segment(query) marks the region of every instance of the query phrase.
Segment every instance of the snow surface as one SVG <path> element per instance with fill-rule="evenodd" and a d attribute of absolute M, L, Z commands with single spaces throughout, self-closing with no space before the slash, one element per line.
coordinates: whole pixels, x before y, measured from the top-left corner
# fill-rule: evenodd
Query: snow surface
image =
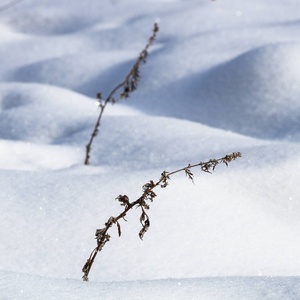
<path fill-rule="evenodd" d="M 207 0 L 102 0 L 75 1 L 59 0 L 33 0 L 13 1 L 3 0 L 0 4 L 0 196 L 1 232 L 0 255 L 0 299 L 279 299 L 300 299 L 300 172 L 300 34 L 300 4 L 298 0 L 211 1 Z M 110 216 L 116 216 L 122 209 L 114 198 L 124 193 L 133 201 L 141 195 L 141 186 L 150 180 L 158 180 L 163 170 L 172 171 L 193 163 L 221 157 L 234 151 L 240 151 L 244 156 L 227 166 L 218 166 L 213 176 L 194 169 L 195 186 L 182 173 L 173 176 L 167 189 L 159 189 L 149 212 L 151 226 L 142 243 L 138 237 L 140 210 L 135 210 L 127 215 L 128 222 L 121 222 L 122 236 L 118 238 L 116 228 L 110 228 L 111 240 L 97 257 L 90 274 L 90 282 L 81 282 L 81 269 L 96 243 L 94 233 L 97 228 L 101 228 Z M 151 34 L 154 22 L 159 22 L 160 31 L 145 65 L 141 66 L 141 79 L 138 90 L 128 99 L 106 109 L 98 135 L 92 147 L 91 166 L 83 166 L 85 148 L 99 112 L 95 96 L 97 92 L 107 95 L 126 75 Z"/>

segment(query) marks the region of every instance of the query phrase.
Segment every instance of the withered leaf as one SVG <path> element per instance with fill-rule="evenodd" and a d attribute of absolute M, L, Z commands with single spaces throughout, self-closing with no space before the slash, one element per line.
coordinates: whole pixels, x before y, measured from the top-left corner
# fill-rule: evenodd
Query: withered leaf
<path fill-rule="evenodd" d="M 140 217 L 140 222 L 143 226 L 143 222 L 146 218 L 146 214 L 143 212 Z"/>
<path fill-rule="evenodd" d="M 161 188 L 166 188 L 168 184 L 167 180 L 171 179 L 170 178 L 170 175 L 169 177 L 168 172 L 164 171 L 165 172 L 161 173 L 161 180 L 160 178 L 161 184 Z"/>
<path fill-rule="evenodd" d="M 143 186 L 143 190 L 146 191 L 151 189 L 155 187 L 155 182 L 154 184 L 153 180 L 151 180 Z"/>
<path fill-rule="evenodd" d="M 106 228 L 101 228 L 103 229 L 97 229 L 95 234 L 96 238 L 100 238 L 105 234 L 106 230 Z"/>
<path fill-rule="evenodd" d="M 144 223 L 143 228 L 140 230 L 139 235 L 140 239 L 143 240 L 143 237 L 145 233 L 146 233 L 150 226 L 150 222 L 148 218 Z"/>
<path fill-rule="evenodd" d="M 117 224 L 119 237 L 121 236 L 121 227 L 118 221 L 117 220 Z"/>
<path fill-rule="evenodd" d="M 189 179 L 194 183 L 193 176 L 194 176 L 190 169 L 191 167 L 190 163 L 187 168 L 185 170 L 186 177 L 187 175 Z"/>
<path fill-rule="evenodd" d="M 118 200 L 121 204 L 119 205 L 124 206 L 127 208 L 129 204 L 130 205 L 129 199 L 127 195 L 120 195 L 115 199 Z"/>
<path fill-rule="evenodd" d="M 115 223 L 115 218 L 114 217 L 110 217 L 109 219 L 105 224 L 105 226 L 110 227 L 114 224 L 112 223 Z"/>

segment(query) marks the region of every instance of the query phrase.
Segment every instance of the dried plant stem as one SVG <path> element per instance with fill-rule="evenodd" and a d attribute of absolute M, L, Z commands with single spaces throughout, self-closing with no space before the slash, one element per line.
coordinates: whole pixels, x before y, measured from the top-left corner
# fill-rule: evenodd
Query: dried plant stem
<path fill-rule="evenodd" d="M 235 152 L 230 155 L 227 155 L 219 159 L 212 159 L 206 162 L 201 162 L 193 165 L 189 165 L 183 168 L 170 172 L 164 171 L 161 175 L 160 179 L 155 183 L 151 180 L 143 186 L 143 195 L 133 202 L 129 202 L 128 196 L 124 195 L 120 195 L 116 198 L 120 203 L 121 206 L 125 206 L 124 211 L 116 217 L 110 217 L 106 223 L 104 228 L 96 230 L 97 247 L 92 251 L 82 270 L 84 274 L 83 279 L 84 281 L 88 281 L 88 276 L 95 259 L 99 251 L 101 251 L 106 243 L 110 240 L 110 235 L 107 234 L 109 228 L 113 226 L 113 224 L 117 224 L 119 237 L 121 234 L 121 227 L 118 221 L 125 218 L 126 215 L 129 210 L 136 206 L 141 207 L 142 213 L 140 219 L 140 223 L 142 224 L 142 228 L 139 233 L 139 237 L 142 239 L 145 233 L 150 226 L 150 220 L 145 210 L 151 209 L 147 201 L 152 202 L 156 194 L 152 191 L 155 187 L 159 186 L 163 188 L 167 187 L 171 175 L 184 171 L 188 178 L 193 181 L 193 175 L 190 168 L 200 167 L 202 171 L 210 173 L 215 170 L 215 167 L 222 162 L 228 166 L 228 163 L 242 156 L 240 152 Z"/>
<path fill-rule="evenodd" d="M 137 89 L 138 84 L 140 76 L 139 75 L 139 69 L 141 62 L 145 63 L 148 55 L 148 48 L 152 45 L 156 38 L 156 35 L 159 29 L 159 28 L 155 22 L 152 36 L 149 38 L 148 42 L 145 47 L 140 54 L 135 63 L 126 77 L 124 81 L 119 84 L 112 90 L 104 102 L 102 99 L 101 93 L 97 93 L 97 98 L 99 102 L 100 112 L 95 125 L 94 129 L 92 133 L 89 141 L 86 147 L 85 166 L 90 164 L 89 160 L 90 158 L 91 146 L 95 137 L 97 136 L 104 111 L 108 103 L 112 103 L 113 104 L 125 98 L 128 98 L 130 93 Z M 115 93 L 121 88 L 123 88 L 122 93 L 116 98 L 114 97 Z"/>

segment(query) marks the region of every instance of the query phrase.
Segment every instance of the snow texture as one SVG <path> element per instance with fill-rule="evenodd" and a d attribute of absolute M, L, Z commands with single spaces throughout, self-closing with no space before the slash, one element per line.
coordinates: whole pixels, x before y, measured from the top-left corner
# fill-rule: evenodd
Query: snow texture
<path fill-rule="evenodd" d="M 207 0 L 102 0 L 75 1 L 59 0 L 31 0 L 15 1 L 3 0 L 0 4 L 0 202 L 1 241 L 0 246 L 0 299 L 267 299 L 300 299 L 300 156 L 300 25 L 298 0 L 211 1 Z M 218 166 L 212 176 L 194 168 L 195 186 L 182 173 L 173 176 L 167 189 L 156 189 L 157 196 L 149 212 L 151 226 L 142 241 L 138 238 L 140 210 L 135 210 L 127 215 L 128 222 L 120 221 L 122 235 L 119 239 L 116 228 L 110 228 L 111 240 L 97 257 L 90 274 L 90 282 L 81 282 L 82 268 L 95 244 L 94 231 L 101 228 L 110 216 L 116 216 L 122 209 L 114 198 L 125 193 L 133 201 L 141 195 L 143 185 L 150 180 L 158 180 L 162 171 L 172 171 L 194 163 L 224 156 L 239 150 L 244 156 L 227 166 Z M 123 80 L 150 36 L 155 21 L 161 29 L 145 63 L 140 69 L 141 78 L 138 89 L 127 99 L 106 108 L 99 132 L 92 146 L 90 166 L 84 166 L 85 150 L 99 112 L 95 94 L 101 92 L 104 97 Z"/>

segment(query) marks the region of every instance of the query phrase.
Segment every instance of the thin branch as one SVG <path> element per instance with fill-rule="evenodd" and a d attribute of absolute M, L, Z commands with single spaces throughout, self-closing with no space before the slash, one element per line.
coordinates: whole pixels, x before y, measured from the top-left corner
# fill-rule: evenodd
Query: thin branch
<path fill-rule="evenodd" d="M 155 40 L 159 28 L 157 23 L 155 22 L 152 36 L 149 38 L 148 42 L 145 47 L 140 54 L 135 63 L 126 77 L 124 81 L 119 84 L 112 90 L 104 102 L 103 102 L 101 93 L 97 93 L 97 98 L 99 103 L 100 111 L 99 115 L 89 141 L 86 147 L 85 166 L 90 164 L 89 160 L 90 158 L 91 146 L 95 137 L 97 136 L 104 111 L 108 103 L 112 103 L 113 104 L 125 98 L 128 98 L 130 93 L 137 89 L 138 83 L 140 78 L 139 73 L 139 69 L 141 62 L 146 63 L 146 59 L 148 55 L 148 50 Z M 124 89 L 117 98 L 114 97 L 115 93 L 122 88 Z"/>
<path fill-rule="evenodd" d="M 202 171 L 209 173 L 215 170 L 216 166 L 222 163 L 228 165 L 232 161 L 242 156 L 240 152 L 235 152 L 219 159 L 212 159 L 206 162 L 202 162 L 182 168 L 169 173 L 165 171 L 162 173 L 160 179 L 155 183 L 151 180 L 143 186 L 143 195 L 133 202 L 130 202 L 128 196 L 124 195 L 120 195 L 116 198 L 120 203 L 120 205 L 125 207 L 123 212 L 122 212 L 116 217 L 110 217 L 106 223 L 104 228 L 96 230 L 97 247 L 91 252 L 90 256 L 83 267 L 82 272 L 84 273 L 83 278 L 84 281 L 88 281 L 88 276 L 95 259 L 99 251 L 101 251 L 106 243 L 110 240 L 110 235 L 106 232 L 115 224 L 117 224 L 119 236 L 121 236 L 121 227 L 118 221 L 125 218 L 126 215 L 129 210 L 136 206 L 141 208 L 142 212 L 140 219 L 142 227 L 139 233 L 139 237 L 142 239 L 144 235 L 150 226 L 150 221 L 146 212 L 150 207 L 148 201 L 152 202 L 156 195 L 153 191 L 154 188 L 158 186 L 164 188 L 168 185 L 168 181 L 173 174 L 184 171 L 189 178 L 189 179 L 193 180 L 193 176 L 191 169 L 196 167 L 200 167 Z"/>

